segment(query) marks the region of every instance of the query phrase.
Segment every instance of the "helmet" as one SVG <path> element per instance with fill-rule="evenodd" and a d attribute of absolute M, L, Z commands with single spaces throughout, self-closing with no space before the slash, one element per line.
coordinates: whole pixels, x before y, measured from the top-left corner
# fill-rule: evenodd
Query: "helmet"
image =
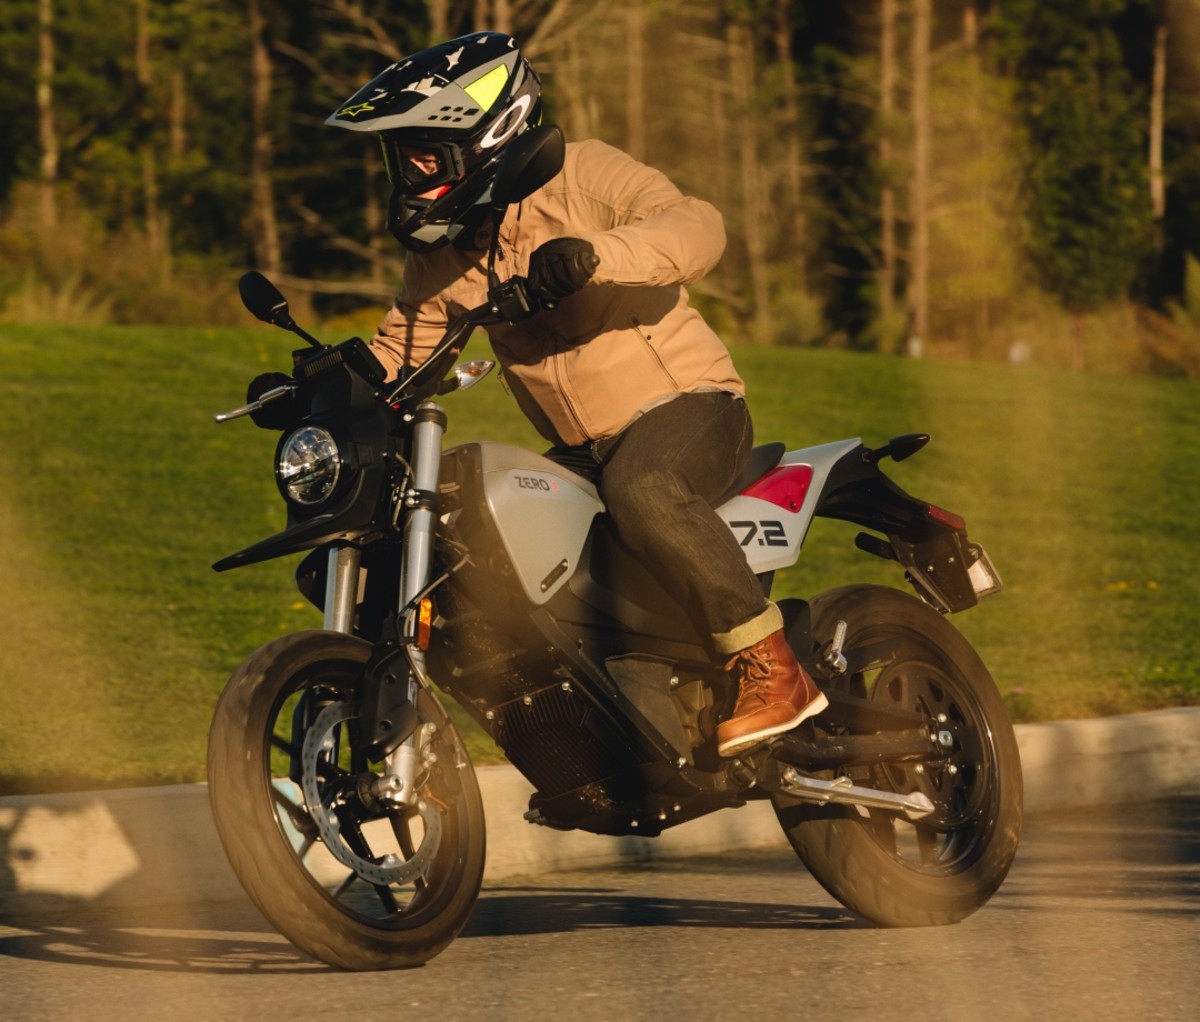
<path fill-rule="evenodd" d="M 486 212 L 501 152 L 511 140 L 540 121 L 540 80 L 530 64 L 522 57 L 513 38 L 498 32 L 479 32 L 416 53 L 392 65 L 357 92 L 326 121 L 328 125 L 378 134 L 392 188 L 387 228 L 409 250 L 423 253 L 458 239 L 469 245 Z M 408 149 L 422 150 L 422 159 L 414 163 Z"/>

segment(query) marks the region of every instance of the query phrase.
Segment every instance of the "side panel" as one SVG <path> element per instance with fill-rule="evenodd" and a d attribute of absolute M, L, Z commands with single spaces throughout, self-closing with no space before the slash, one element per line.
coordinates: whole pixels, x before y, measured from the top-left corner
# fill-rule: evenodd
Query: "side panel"
<path fill-rule="evenodd" d="M 557 464 L 536 454 L 506 444 L 488 442 L 480 443 L 485 500 L 524 592 L 535 605 L 545 604 L 576 570 L 594 516 L 604 509 L 592 484 Z"/>
<path fill-rule="evenodd" d="M 757 574 L 784 568 L 796 562 L 822 492 L 834 464 L 862 445 L 860 440 L 854 439 L 788 452 L 775 470 L 717 509 L 720 516 L 728 524 L 744 550 L 752 570 Z"/>

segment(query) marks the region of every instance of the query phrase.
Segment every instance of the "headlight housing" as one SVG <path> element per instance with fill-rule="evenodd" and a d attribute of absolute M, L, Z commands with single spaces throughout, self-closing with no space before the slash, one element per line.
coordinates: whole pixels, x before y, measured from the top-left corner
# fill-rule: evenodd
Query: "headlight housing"
<path fill-rule="evenodd" d="M 305 425 L 295 430 L 283 440 L 278 450 L 276 474 L 280 490 L 288 500 L 304 506 L 315 506 L 327 500 L 336 488 L 342 473 L 342 457 L 337 442 L 329 431 L 319 426 Z"/>

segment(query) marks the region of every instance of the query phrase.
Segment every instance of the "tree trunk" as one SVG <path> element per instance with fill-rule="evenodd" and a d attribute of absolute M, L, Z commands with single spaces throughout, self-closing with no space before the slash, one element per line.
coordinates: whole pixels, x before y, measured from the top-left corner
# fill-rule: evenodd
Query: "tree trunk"
<path fill-rule="evenodd" d="M 646 161 L 645 60 L 645 14 L 642 0 L 626 0 L 625 11 L 627 52 L 626 75 L 626 112 L 627 148 L 629 155 L 640 161 Z"/>
<path fill-rule="evenodd" d="M 449 13 L 448 8 L 449 0 L 427 0 L 427 7 L 429 12 L 430 28 L 429 42 L 431 46 L 446 41 L 449 35 Z"/>
<path fill-rule="evenodd" d="M 969 118 L 975 151 L 982 156 L 988 153 L 990 148 L 987 119 L 982 109 L 981 86 L 984 73 L 982 58 L 979 47 L 979 18 L 974 2 L 968 2 L 963 12 L 963 42 L 971 63 L 971 74 L 968 97 L 969 105 Z M 983 293 L 975 303 L 976 333 L 978 340 L 986 339 L 990 333 L 989 297 Z M 976 266 L 982 269 L 987 247 L 982 219 L 977 216 L 975 220 L 974 241 L 972 258 Z M 981 211 L 987 209 L 989 196 L 987 176 L 980 174 L 978 182 L 977 200 Z"/>
<path fill-rule="evenodd" d="M 187 147 L 188 85 L 185 70 L 181 67 L 176 67 L 172 73 L 171 80 L 171 98 L 169 112 L 169 153 L 172 159 L 178 160 L 183 157 Z"/>
<path fill-rule="evenodd" d="M 880 351 L 890 353 L 894 350 L 895 338 L 892 333 L 896 279 L 895 190 L 892 174 L 892 136 L 895 113 L 894 99 L 896 71 L 896 0 L 881 0 L 880 82 L 880 140 L 879 151 L 882 179 L 880 199 L 880 270 L 879 287 Z"/>
<path fill-rule="evenodd" d="M 381 285 L 385 283 L 384 272 L 384 237 L 390 238 L 386 231 L 385 216 L 382 204 L 379 198 L 381 191 L 379 180 L 377 151 L 370 147 L 364 147 L 362 157 L 364 189 L 364 205 L 363 212 L 368 249 L 370 253 L 369 264 L 369 278 L 372 283 Z"/>
<path fill-rule="evenodd" d="M 274 188 L 271 174 L 273 147 L 270 125 L 271 76 L 272 72 L 270 57 L 265 37 L 266 26 L 259 0 L 248 0 L 248 7 L 252 48 L 251 71 L 251 119 L 252 141 L 250 176 L 251 206 L 251 238 L 256 265 L 267 273 L 277 272 L 281 264 L 281 253 L 274 204 Z"/>
<path fill-rule="evenodd" d="M 1163 166 L 1164 102 L 1165 92 L 1168 30 L 1164 22 L 1157 27 L 1155 37 L 1150 118 L 1149 161 L 1150 192 L 1152 211 L 1156 229 L 1156 244 L 1161 252 L 1162 243 L 1162 223 L 1166 205 Z"/>
<path fill-rule="evenodd" d="M 803 200 L 802 169 L 803 150 L 801 141 L 799 103 L 794 62 L 792 58 L 791 16 L 792 0 L 776 0 L 775 21 L 775 47 L 781 70 L 785 149 L 783 173 L 787 208 L 784 214 L 784 242 L 791 271 L 791 286 L 798 291 L 806 290 L 807 283 L 805 243 L 807 224 Z"/>
<path fill-rule="evenodd" d="M 744 233 L 753 302 L 753 342 L 761 344 L 772 343 L 769 266 L 765 240 L 763 191 L 757 127 L 752 108 L 755 92 L 755 56 L 752 33 L 747 25 L 731 20 L 727 28 L 727 40 L 735 114 L 743 126 L 738 145 Z"/>
<path fill-rule="evenodd" d="M 512 21 L 509 0 L 475 0 L 475 23 L 477 31 L 495 31 L 512 35 Z"/>
<path fill-rule="evenodd" d="M 713 74 L 703 79 L 710 88 L 711 108 L 711 171 L 714 201 L 722 209 L 733 209 L 733 186 L 732 182 L 730 132 L 728 110 L 729 103 L 728 84 L 720 74 Z M 736 295 L 741 286 L 733 259 L 723 258 L 716 267 L 716 278 L 725 294 Z"/>
<path fill-rule="evenodd" d="M 59 167 L 59 143 L 54 114 L 53 80 L 55 68 L 54 25 L 53 0 L 38 0 L 38 67 L 36 83 L 36 98 L 40 151 L 39 211 L 40 225 L 45 231 L 52 231 L 58 222 L 56 193 Z"/>
<path fill-rule="evenodd" d="M 586 80 L 578 40 L 573 37 L 565 42 L 560 51 L 563 74 L 557 84 L 557 91 L 560 104 L 562 123 L 566 136 L 572 139 L 594 138 L 595 130 L 592 125 Z"/>
<path fill-rule="evenodd" d="M 910 235 L 910 277 L 907 294 L 911 333 L 923 346 L 929 342 L 929 198 L 931 166 L 932 115 L 929 100 L 931 65 L 931 37 L 932 19 L 931 0 L 913 0 L 911 119 L 913 130 L 913 167 L 909 195 Z"/>
<path fill-rule="evenodd" d="M 138 87 L 142 130 L 139 139 L 145 233 L 149 255 L 157 263 L 164 279 L 170 277 L 170 262 L 163 215 L 161 210 L 158 161 L 154 145 L 154 119 L 149 108 L 153 81 L 150 53 L 150 34 L 148 0 L 135 0 L 135 76 Z"/>

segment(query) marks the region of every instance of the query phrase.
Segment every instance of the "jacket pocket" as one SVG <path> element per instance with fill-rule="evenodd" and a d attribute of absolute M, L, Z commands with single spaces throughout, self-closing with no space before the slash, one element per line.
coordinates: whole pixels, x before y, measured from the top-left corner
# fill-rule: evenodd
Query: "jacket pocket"
<path fill-rule="evenodd" d="M 651 337 L 644 329 L 640 320 L 633 314 L 629 314 L 628 319 L 630 324 L 650 356 L 658 366 L 673 388 L 679 390 L 678 380 L 669 368 L 659 352 L 652 343 Z"/>

